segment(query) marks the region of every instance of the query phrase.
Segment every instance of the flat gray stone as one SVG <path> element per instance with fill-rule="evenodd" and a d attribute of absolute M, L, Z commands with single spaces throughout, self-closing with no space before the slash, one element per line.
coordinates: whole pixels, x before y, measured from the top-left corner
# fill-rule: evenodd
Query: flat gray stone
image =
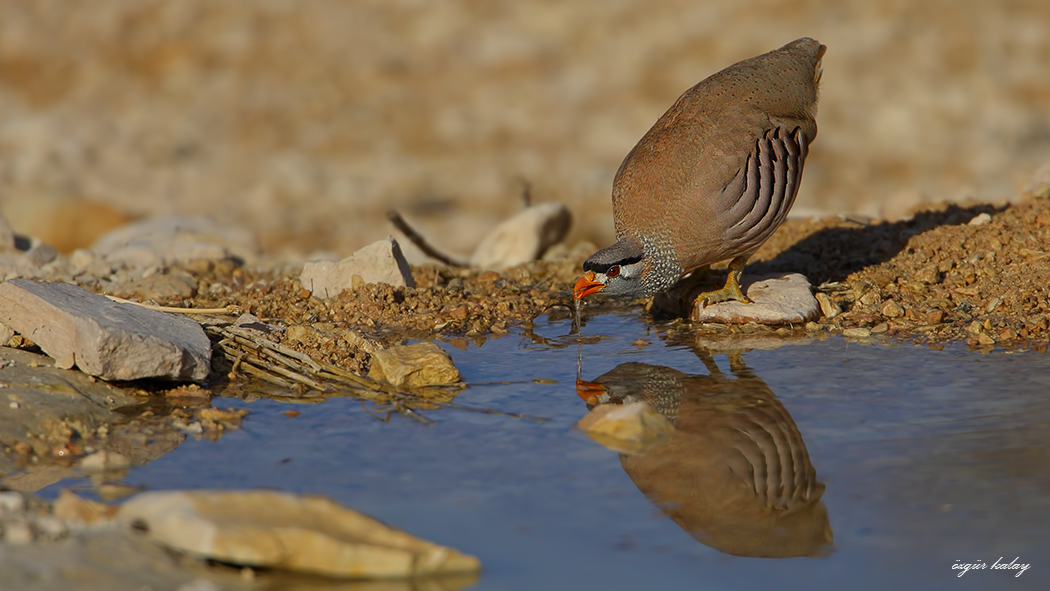
<path fill-rule="evenodd" d="M 487 269 L 499 270 L 537 260 L 552 246 L 561 242 L 567 234 L 572 224 L 572 216 L 564 204 L 551 202 L 529 207 L 501 223 L 478 244 L 470 260 L 472 266 Z"/>
<path fill-rule="evenodd" d="M 19 279 L 0 284 L 0 322 L 36 343 L 63 368 L 77 367 L 86 373 L 108 380 L 131 380 L 145 378 L 203 381 L 210 372 L 211 344 L 200 325 L 191 319 L 114 301 L 74 285 L 62 283 L 44 283 Z"/>
<path fill-rule="evenodd" d="M 743 276 L 742 288 L 753 303 L 747 304 L 734 301 L 720 303 L 702 307 L 694 300 L 700 293 L 709 290 L 711 286 L 689 285 L 673 289 L 656 297 L 653 303 L 654 308 L 676 315 L 688 316 L 691 321 L 730 324 L 800 324 L 817 317 L 820 313 L 820 306 L 813 294 L 808 278 L 796 273 L 761 277 Z"/>
<path fill-rule="evenodd" d="M 409 266 L 396 240 L 389 237 L 371 244 L 357 251 L 349 257 L 339 261 L 313 261 L 306 263 L 300 277 L 300 284 L 317 298 L 326 299 L 338 296 L 342 291 L 354 289 L 354 276 L 358 276 L 363 283 L 384 283 L 397 287 L 416 287 Z"/>

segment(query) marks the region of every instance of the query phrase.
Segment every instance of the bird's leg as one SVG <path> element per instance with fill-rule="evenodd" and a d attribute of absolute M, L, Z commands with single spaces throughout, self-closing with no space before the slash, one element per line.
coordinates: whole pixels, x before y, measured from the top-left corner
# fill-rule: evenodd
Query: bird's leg
<path fill-rule="evenodd" d="M 726 283 L 724 287 L 718 290 L 699 294 L 695 301 L 705 307 L 712 304 L 733 300 L 745 303 L 753 303 L 740 289 L 740 277 L 749 255 L 742 255 L 733 259 L 728 267 L 728 275 Z"/>

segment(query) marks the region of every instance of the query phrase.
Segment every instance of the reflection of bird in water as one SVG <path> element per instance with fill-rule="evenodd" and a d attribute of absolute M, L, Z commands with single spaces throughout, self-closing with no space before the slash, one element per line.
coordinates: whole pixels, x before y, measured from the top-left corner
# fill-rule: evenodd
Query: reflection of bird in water
<path fill-rule="evenodd" d="M 762 557 L 822 556 L 831 550 L 832 535 L 826 508 L 820 500 L 825 486 L 818 482 L 803 439 L 789 413 L 764 382 L 755 376 L 738 360 L 732 363 L 734 379 L 720 372 L 707 352 L 701 354 L 711 375 L 688 375 L 671 368 L 640 363 L 624 363 L 593 381 L 578 383 L 578 391 L 589 405 L 643 400 L 675 424 L 677 430 L 667 443 L 643 455 L 620 455 L 622 466 L 638 488 L 698 541 L 731 555 Z"/>

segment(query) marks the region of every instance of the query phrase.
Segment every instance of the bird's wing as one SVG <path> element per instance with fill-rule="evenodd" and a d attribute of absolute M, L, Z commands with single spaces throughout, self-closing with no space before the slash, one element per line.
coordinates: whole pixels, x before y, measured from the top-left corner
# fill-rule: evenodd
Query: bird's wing
<path fill-rule="evenodd" d="M 723 212 L 724 242 L 725 258 L 751 252 L 759 247 L 785 219 L 796 197 L 808 148 L 808 140 L 801 128 L 789 129 L 779 125 L 766 131 L 756 141 L 740 170 L 715 198 L 719 205 L 715 210 Z"/>

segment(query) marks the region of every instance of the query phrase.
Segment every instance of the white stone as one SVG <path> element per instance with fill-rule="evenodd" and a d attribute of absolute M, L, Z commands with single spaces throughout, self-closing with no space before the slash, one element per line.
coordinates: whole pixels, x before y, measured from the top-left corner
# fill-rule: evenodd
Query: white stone
<path fill-rule="evenodd" d="M 38 345 L 63 368 L 78 367 L 86 373 L 108 380 L 127 380 L 150 378 L 203 381 L 210 372 L 211 343 L 199 324 L 188 318 L 147 309 L 140 306 L 116 302 L 72 284 L 39 282 L 19 279 L 0 284 L 0 321 Z"/>
<path fill-rule="evenodd" d="M 723 302 L 702 307 L 695 299 L 699 294 L 711 289 L 711 285 L 690 284 L 675 288 L 654 298 L 653 307 L 674 315 L 688 316 L 691 321 L 731 324 L 803 324 L 819 315 L 820 307 L 812 292 L 808 279 L 797 273 L 759 277 L 743 276 L 741 288 L 753 302 L 747 304 L 736 301 Z"/>
<path fill-rule="evenodd" d="M 474 573 L 480 569 L 480 562 L 474 557 L 415 537 L 322 497 L 296 495 L 273 491 L 167 491 L 142 493 L 130 499 L 118 511 L 118 519 L 144 525 L 153 539 L 172 549 L 189 555 L 243 566 L 287 569 L 345 578 L 383 578 L 410 577 L 446 573 Z"/>
<path fill-rule="evenodd" d="M 987 213 L 981 213 L 976 216 L 969 221 L 967 225 L 975 226 L 984 225 L 992 220 L 991 216 Z"/>
<path fill-rule="evenodd" d="M 396 240 L 390 237 L 371 244 L 340 261 L 313 261 L 305 264 L 299 282 L 316 297 L 326 299 L 338 296 L 342 291 L 353 289 L 353 278 L 356 274 L 366 283 L 384 283 L 397 287 L 416 287 L 409 266 Z"/>
<path fill-rule="evenodd" d="M 231 258 L 250 260 L 259 254 L 259 247 L 253 235 L 247 231 L 227 223 L 223 223 L 204 217 L 163 216 L 139 221 L 114 230 L 99 238 L 92 247 L 92 251 L 110 263 L 138 269 L 183 264 L 197 260 L 219 260 Z"/>
<path fill-rule="evenodd" d="M 572 216 L 566 207 L 560 203 L 551 202 L 529 207 L 501 223 L 478 244 L 470 260 L 472 266 L 488 269 L 499 270 L 536 260 L 542 257 L 548 248 L 561 242 L 567 234 L 572 224 Z"/>

